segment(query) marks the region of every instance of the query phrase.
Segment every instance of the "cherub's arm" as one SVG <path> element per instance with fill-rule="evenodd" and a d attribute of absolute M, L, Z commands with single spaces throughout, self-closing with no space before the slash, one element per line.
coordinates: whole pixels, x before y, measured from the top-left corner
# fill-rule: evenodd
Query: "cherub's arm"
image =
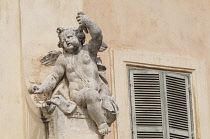
<path fill-rule="evenodd" d="M 40 86 L 35 89 L 33 93 L 39 94 L 40 93 L 47 93 L 52 91 L 56 86 L 63 76 L 65 72 L 64 64 L 63 64 L 64 62 L 62 57 L 60 56 L 59 56 L 56 62 L 56 64 L 54 68 L 52 73 L 49 75 L 48 76 Z"/>
<path fill-rule="evenodd" d="M 85 27 L 87 28 L 90 33 L 90 34 L 92 38 L 89 42 L 89 48 L 90 52 L 95 53 L 93 54 L 97 54 L 98 51 L 102 44 L 102 40 L 103 38 L 101 29 L 87 16 L 83 13 L 82 12 L 78 13 L 78 16 L 76 17 L 78 22 L 80 25 L 80 26 Z"/>

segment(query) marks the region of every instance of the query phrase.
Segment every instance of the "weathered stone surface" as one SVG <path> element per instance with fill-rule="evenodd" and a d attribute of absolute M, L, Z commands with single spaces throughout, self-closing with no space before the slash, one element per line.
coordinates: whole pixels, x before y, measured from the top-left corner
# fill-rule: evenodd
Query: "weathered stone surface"
<path fill-rule="evenodd" d="M 83 108 L 77 107 L 76 111 L 71 115 L 67 116 L 61 111 L 58 109 L 57 108 L 51 116 L 49 126 L 49 138 L 52 139 L 72 139 L 82 139 L 86 138 L 97 139 L 101 139 L 102 137 L 103 136 L 98 133 L 97 127 L 94 121 L 88 116 L 87 111 L 87 110 Z"/>
<path fill-rule="evenodd" d="M 49 93 L 50 98 L 41 102 L 39 105 L 43 112 L 43 116 L 49 120 L 50 127 L 54 127 L 49 130 L 49 126 L 46 124 L 46 133 L 48 129 L 50 138 L 56 137 L 60 139 L 71 137 L 71 133 L 75 135 L 74 138 L 83 137 L 87 134 L 89 136 L 93 138 L 100 138 L 111 131 L 110 126 L 116 119 L 118 115 L 118 107 L 108 87 L 108 83 L 104 75 L 106 69 L 97 53 L 106 50 L 108 46 L 102 41 L 103 39 L 102 33 L 99 27 L 87 16 L 83 12 L 79 12 L 76 18 L 79 24 L 79 28 L 70 26 L 57 28 L 57 31 L 59 39 L 58 47 L 63 49 L 63 52 L 59 51 L 50 51 L 46 56 L 41 59 L 41 63 L 46 66 L 55 66 L 53 71 L 44 81 L 41 85 L 32 85 L 29 89 L 29 94 L 36 94 Z M 89 33 L 92 37 L 88 44 L 84 45 L 85 39 L 85 33 Z M 82 111 L 82 114 L 77 111 Z M 82 115 L 86 118 L 81 118 Z"/>

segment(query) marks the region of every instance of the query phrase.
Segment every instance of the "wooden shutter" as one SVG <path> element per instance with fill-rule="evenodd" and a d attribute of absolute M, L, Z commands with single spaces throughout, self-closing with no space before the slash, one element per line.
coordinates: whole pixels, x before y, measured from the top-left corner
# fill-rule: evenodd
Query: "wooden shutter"
<path fill-rule="evenodd" d="M 191 126 L 192 121 L 190 103 L 190 99 L 189 84 L 188 77 L 185 75 L 153 70 L 144 70 L 141 69 L 137 70 L 130 70 L 130 84 L 131 100 L 132 128 L 133 138 L 136 139 L 193 139 L 193 134 Z"/>
<path fill-rule="evenodd" d="M 163 138 L 162 117 L 161 105 L 160 84 L 160 75 L 159 73 L 154 71 L 138 70 L 131 70 L 130 73 L 131 96 L 132 114 L 132 123 L 133 138 L 136 139 L 150 139 L 148 138 L 157 139 L 161 139 Z"/>
<path fill-rule="evenodd" d="M 168 73 L 164 76 L 166 94 L 167 98 L 167 104 L 168 114 L 167 112 L 168 122 L 169 138 L 172 139 L 192 139 L 191 119 L 190 105 L 189 85 L 187 84 L 189 84 L 187 76 L 183 75 Z"/>

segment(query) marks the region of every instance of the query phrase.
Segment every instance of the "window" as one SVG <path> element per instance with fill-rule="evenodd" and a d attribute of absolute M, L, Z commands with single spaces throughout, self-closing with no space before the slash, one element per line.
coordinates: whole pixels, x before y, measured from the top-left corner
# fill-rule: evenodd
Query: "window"
<path fill-rule="evenodd" d="M 190 93 L 189 74 L 185 74 L 175 73 L 163 71 L 154 70 L 136 69 L 129 69 L 130 79 L 130 87 L 132 124 L 133 139 L 193 139 L 192 120 L 191 104 L 190 97 Z"/>

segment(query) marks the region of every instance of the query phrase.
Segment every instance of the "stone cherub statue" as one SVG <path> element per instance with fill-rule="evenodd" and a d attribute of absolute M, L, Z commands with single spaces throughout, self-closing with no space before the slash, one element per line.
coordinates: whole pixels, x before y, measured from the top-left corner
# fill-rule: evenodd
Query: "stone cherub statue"
<path fill-rule="evenodd" d="M 99 56 L 98 57 L 98 52 L 104 51 L 108 46 L 102 41 L 103 39 L 102 33 L 100 29 L 88 16 L 81 12 L 79 12 L 76 18 L 79 24 L 78 28 L 70 26 L 68 27 L 61 27 L 57 28 L 57 31 L 59 39 L 58 47 L 62 48 L 64 52 L 58 51 L 52 51 L 46 56 L 41 60 L 41 63 L 47 66 L 51 66 L 55 65 L 53 72 L 47 77 L 41 85 L 33 85 L 29 90 L 30 93 L 35 94 L 48 93 L 53 92 L 61 81 L 65 79 L 64 84 L 68 85 L 69 95 L 69 100 L 67 100 L 61 95 L 51 95 L 51 99 L 47 100 L 45 104 L 49 106 L 51 112 L 56 105 L 64 114 L 69 114 L 73 113 L 77 106 L 86 108 L 89 115 L 95 122 L 98 128 L 98 132 L 103 135 L 109 134 L 110 130 L 110 125 L 116 120 L 118 113 L 118 107 L 116 103 L 109 90 L 107 81 L 103 73 L 107 69 L 103 66 Z M 91 39 L 88 44 L 84 45 L 85 39 L 85 35 L 84 30 L 87 34 L 89 32 L 91 36 Z"/>

